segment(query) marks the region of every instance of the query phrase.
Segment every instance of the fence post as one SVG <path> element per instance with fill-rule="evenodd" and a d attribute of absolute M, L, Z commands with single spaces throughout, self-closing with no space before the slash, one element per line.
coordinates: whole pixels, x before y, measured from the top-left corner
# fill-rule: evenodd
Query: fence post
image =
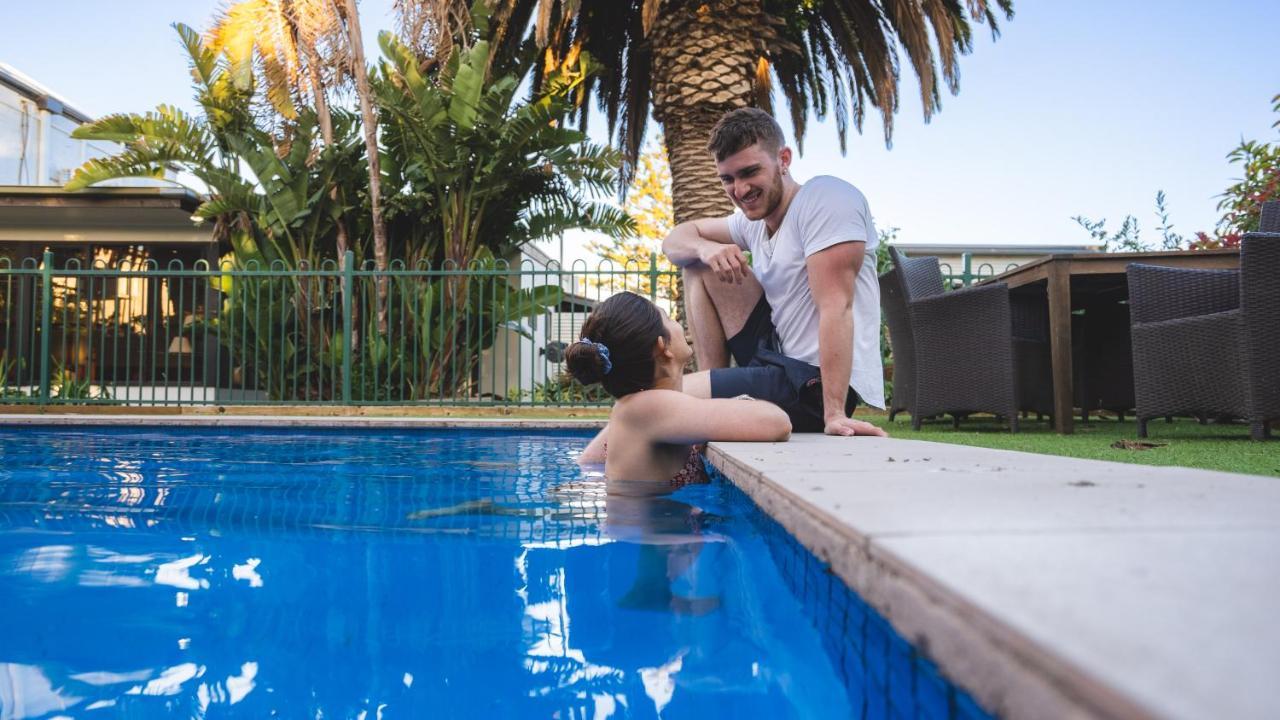
<path fill-rule="evenodd" d="M 966 287 L 972 284 L 973 278 L 971 271 L 972 257 L 971 253 L 962 253 L 963 270 L 962 281 L 964 286 Z"/>
<path fill-rule="evenodd" d="M 344 404 L 352 404 L 352 354 L 354 350 L 352 316 L 354 285 L 354 252 L 349 250 L 345 253 L 343 268 L 343 350 L 342 395 Z"/>
<path fill-rule="evenodd" d="M 54 258 L 52 251 L 46 250 L 43 255 L 42 276 L 42 286 L 41 345 L 40 399 L 41 405 L 48 404 L 50 397 L 50 346 L 52 307 L 52 274 Z"/>
<path fill-rule="evenodd" d="M 657 295 L 657 288 L 659 275 L 658 268 L 657 252 L 651 252 L 649 273 L 650 285 L 650 300 L 656 303 Z"/>

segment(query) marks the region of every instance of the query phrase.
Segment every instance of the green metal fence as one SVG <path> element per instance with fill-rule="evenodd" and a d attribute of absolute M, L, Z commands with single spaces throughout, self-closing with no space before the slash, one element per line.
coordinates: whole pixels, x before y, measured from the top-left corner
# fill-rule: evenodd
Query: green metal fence
<path fill-rule="evenodd" d="M 980 262 L 975 265 L 971 253 L 962 253 L 961 258 L 961 266 L 958 270 L 946 262 L 939 264 L 947 286 L 953 288 L 967 286 L 1018 267 L 1018 263 L 1007 263 L 999 267 L 989 262 Z"/>
<path fill-rule="evenodd" d="M 656 256 L 640 265 L 572 265 L 489 262 L 464 267 L 393 264 L 386 272 L 355 264 L 352 255 L 314 267 L 243 267 L 146 263 L 83 267 L 73 259 L 56 268 L 52 253 L 16 267 L 0 257 L 0 404 L 60 404 L 154 406 L 272 404 L 358 404 L 593 405 L 607 402 L 599 391 L 581 387 L 563 376 L 563 352 L 597 302 L 624 289 L 640 292 L 663 304 L 675 273 L 660 269 Z"/>

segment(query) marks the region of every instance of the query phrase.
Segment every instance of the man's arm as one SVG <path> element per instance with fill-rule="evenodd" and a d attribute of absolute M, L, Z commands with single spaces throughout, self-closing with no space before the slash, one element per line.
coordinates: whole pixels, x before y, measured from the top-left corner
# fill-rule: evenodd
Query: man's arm
<path fill-rule="evenodd" d="M 853 309 L 855 282 L 864 260 L 865 242 L 850 241 L 836 244 L 810 255 L 805 261 L 812 294 L 819 314 L 819 364 L 822 380 L 825 433 L 835 435 L 885 435 L 883 431 L 867 423 L 850 419 L 844 414 L 852 365 Z"/>
<path fill-rule="evenodd" d="M 734 244 L 729 227 L 728 217 L 693 220 L 677 225 L 663 241 L 663 251 L 673 264 L 682 267 L 701 264 L 711 269 L 722 281 L 739 283 L 749 270 L 744 256 L 740 248 Z"/>

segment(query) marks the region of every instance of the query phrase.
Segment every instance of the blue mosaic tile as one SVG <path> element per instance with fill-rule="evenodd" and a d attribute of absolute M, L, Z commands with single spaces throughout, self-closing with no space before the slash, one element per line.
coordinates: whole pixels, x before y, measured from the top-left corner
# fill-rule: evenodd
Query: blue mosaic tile
<path fill-rule="evenodd" d="M 864 653 L 872 681 L 878 687 L 887 688 L 888 679 L 889 635 L 892 630 L 886 621 L 878 615 L 870 614 L 866 624 L 866 649 Z"/>
<path fill-rule="evenodd" d="M 842 669 L 848 698 L 853 717 L 861 719 L 866 717 L 867 696 L 868 692 L 864 684 L 865 677 L 863 668 L 860 660 L 849 660 L 850 664 Z"/>
<path fill-rule="evenodd" d="M 840 658 L 847 642 L 844 632 L 843 613 L 838 610 L 826 614 L 825 621 L 820 628 L 823 645 L 829 657 Z"/>
<path fill-rule="evenodd" d="M 954 711 L 951 717 L 955 720 L 984 720 L 993 717 L 984 711 L 968 693 L 956 690 L 955 697 Z"/>
<path fill-rule="evenodd" d="M 928 720 L 946 720 L 949 716 L 949 685 L 932 662 L 918 655 L 915 659 L 915 698 L 918 717 Z"/>
<path fill-rule="evenodd" d="M 865 654 L 866 648 L 866 640 L 865 629 L 869 613 L 866 605 L 855 597 L 847 603 L 847 618 L 845 624 L 845 635 L 852 644 L 851 650 L 860 654 Z"/>
<path fill-rule="evenodd" d="M 890 720 L 889 707 L 887 694 L 882 690 L 877 690 L 873 688 L 867 693 L 866 706 L 866 710 L 864 716 L 864 720 Z"/>
<path fill-rule="evenodd" d="M 915 667 L 913 661 L 913 652 L 911 647 L 899 637 L 891 637 L 889 644 L 888 683 L 890 704 L 894 718 L 915 718 L 916 706 L 914 691 Z"/>
<path fill-rule="evenodd" d="M 992 716 L 983 710 L 967 693 L 950 683 L 935 665 L 894 630 L 884 618 L 832 573 L 829 563 L 814 556 L 772 518 L 758 508 L 752 521 L 764 539 L 783 579 L 822 638 L 825 651 L 844 682 L 853 717 L 859 720 L 991 720 Z M 708 463 L 709 474 L 719 482 L 729 483 L 717 469 Z"/>

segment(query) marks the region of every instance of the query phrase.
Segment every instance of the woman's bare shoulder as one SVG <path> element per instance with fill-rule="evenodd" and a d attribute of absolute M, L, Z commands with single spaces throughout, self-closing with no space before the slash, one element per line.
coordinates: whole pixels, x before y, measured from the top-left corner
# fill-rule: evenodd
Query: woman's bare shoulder
<path fill-rule="evenodd" d="M 616 402 L 611 414 L 611 420 L 617 421 L 640 420 L 679 406 L 687 402 L 690 396 L 676 390 L 660 389 L 649 389 L 632 394 Z"/>

